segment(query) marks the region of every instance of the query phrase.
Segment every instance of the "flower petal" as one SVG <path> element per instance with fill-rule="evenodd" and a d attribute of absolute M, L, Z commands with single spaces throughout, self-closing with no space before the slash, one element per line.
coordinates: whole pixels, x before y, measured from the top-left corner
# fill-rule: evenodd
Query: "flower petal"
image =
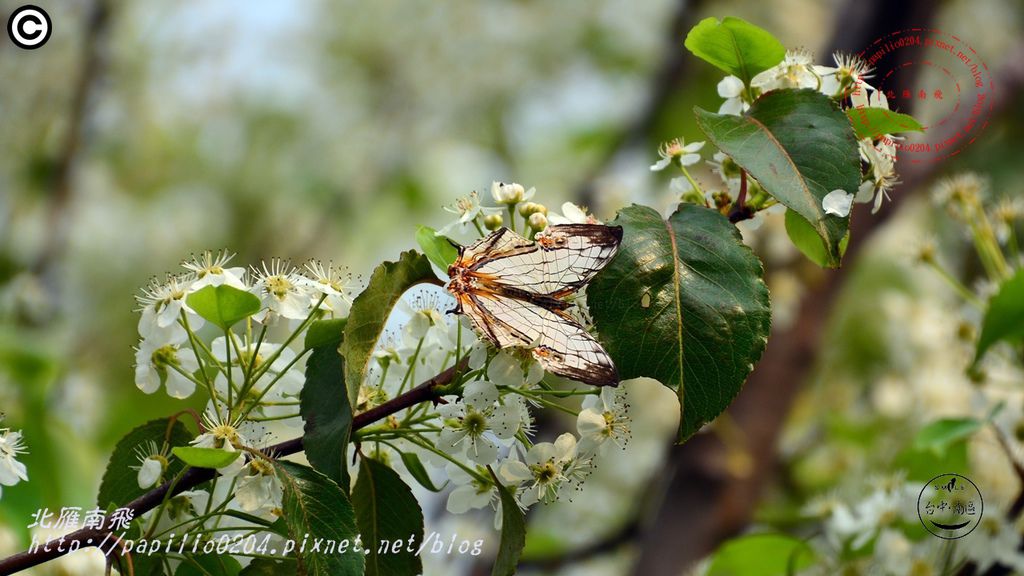
<path fill-rule="evenodd" d="M 837 189 L 830 192 L 823 198 L 822 203 L 823 208 L 826 213 L 841 217 L 845 217 L 849 215 L 854 199 L 854 194 L 849 193 L 841 189 Z"/>

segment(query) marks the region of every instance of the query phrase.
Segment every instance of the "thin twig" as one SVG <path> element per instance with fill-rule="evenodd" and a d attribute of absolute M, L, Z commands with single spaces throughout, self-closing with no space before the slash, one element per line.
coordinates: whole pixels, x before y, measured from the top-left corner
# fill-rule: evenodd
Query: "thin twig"
<path fill-rule="evenodd" d="M 468 364 L 468 356 L 458 364 L 447 369 L 406 392 L 372 409 L 357 415 L 353 418 L 352 430 L 358 430 L 397 412 L 423 402 L 438 400 L 443 388 L 454 380 L 458 373 L 464 370 Z M 81 547 L 97 546 L 113 529 L 105 527 L 81 529 L 62 537 L 66 545 L 59 550 L 53 546 L 47 551 L 41 547 L 16 554 L 0 561 L 0 575 L 8 575 L 54 559 L 67 554 L 70 543 L 77 542 Z M 131 510 L 134 516 L 139 516 L 155 508 L 166 499 L 196 487 L 216 477 L 216 470 L 203 468 L 190 468 L 177 483 L 169 481 L 123 506 Z M 270 447 L 264 452 L 281 457 L 303 452 L 302 437 L 289 439 Z"/>

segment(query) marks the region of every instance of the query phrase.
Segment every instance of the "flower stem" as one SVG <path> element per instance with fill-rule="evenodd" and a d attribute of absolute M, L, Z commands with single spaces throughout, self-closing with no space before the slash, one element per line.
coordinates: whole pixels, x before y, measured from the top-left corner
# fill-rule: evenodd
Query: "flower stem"
<path fill-rule="evenodd" d="M 260 366 L 255 376 L 251 378 L 251 382 L 255 382 L 265 374 L 271 368 L 274 361 L 280 356 L 281 352 L 289 346 L 299 335 L 305 331 L 312 322 L 314 317 L 318 314 L 320 306 L 326 298 L 328 294 L 323 294 L 317 302 L 313 306 L 310 312 L 297 329 L 290 334 L 285 340 Z"/>
<path fill-rule="evenodd" d="M 429 443 L 424 441 L 415 436 L 411 436 L 405 439 L 443 458 L 456 465 L 472 477 L 483 483 L 487 483 L 491 480 L 486 478 L 462 462 L 443 451 L 438 449 Z"/>
<path fill-rule="evenodd" d="M 933 258 L 924 261 L 928 266 L 938 273 L 941 278 L 959 295 L 966 301 L 980 310 L 984 310 L 984 303 L 970 290 L 951 274 Z"/>
<path fill-rule="evenodd" d="M 409 361 L 409 365 L 399 387 L 398 394 L 404 392 L 406 385 L 414 375 L 415 371 L 415 366 L 425 340 L 425 335 L 418 340 L 418 342 L 414 352 Z"/>
<path fill-rule="evenodd" d="M 473 222 L 474 226 L 482 238 L 483 237 L 487 235 L 486 233 L 480 225 L 477 219 L 475 219 L 471 222 Z"/>
<path fill-rule="evenodd" d="M 260 405 L 261 400 L 284 375 L 311 349 L 305 349 L 295 356 L 266 386 L 251 403 L 242 415 L 242 419 L 248 416 L 254 408 Z M 247 390 L 251 390 L 255 383 L 251 383 Z M 267 372 L 264 371 L 261 376 Z"/>
<path fill-rule="evenodd" d="M 204 369 L 204 363 L 200 357 L 197 342 L 201 343 L 192 330 L 189 324 L 186 313 L 183 309 L 181 312 L 181 323 L 186 332 L 189 341 L 192 345 L 192 349 L 197 363 L 199 367 L 199 371 L 202 376 L 214 407 L 215 411 L 219 413 L 219 409 L 217 409 L 217 396 L 212 382 Z M 194 381 L 194 377 L 190 375 L 188 377 Z"/>
<path fill-rule="evenodd" d="M 686 168 L 686 167 L 680 164 L 681 171 L 686 179 L 694 190 L 702 197 L 706 196 L 705 195 L 703 190 L 696 181 L 691 175 Z"/>

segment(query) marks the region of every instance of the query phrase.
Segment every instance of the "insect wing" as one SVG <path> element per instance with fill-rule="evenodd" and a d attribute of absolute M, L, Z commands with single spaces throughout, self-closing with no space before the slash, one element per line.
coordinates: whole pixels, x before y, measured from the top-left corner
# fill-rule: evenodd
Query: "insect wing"
<path fill-rule="evenodd" d="M 484 282 L 517 288 L 537 295 L 558 296 L 568 294 L 581 288 L 615 255 L 622 236 L 622 228 L 595 224 L 552 225 L 533 243 L 509 230 L 493 242 L 494 249 L 490 252 L 481 252 L 470 269 Z M 474 256 L 479 252 L 473 251 Z"/>
<path fill-rule="evenodd" d="M 574 320 L 560 313 L 535 304 L 527 300 L 508 298 L 492 293 L 470 293 L 464 310 L 474 323 L 499 348 L 515 346 L 528 347 L 536 359 L 547 371 L 557 375 L 596 386 L 617 385 L 619 378 L 613 362 L 601 345 Z"/>

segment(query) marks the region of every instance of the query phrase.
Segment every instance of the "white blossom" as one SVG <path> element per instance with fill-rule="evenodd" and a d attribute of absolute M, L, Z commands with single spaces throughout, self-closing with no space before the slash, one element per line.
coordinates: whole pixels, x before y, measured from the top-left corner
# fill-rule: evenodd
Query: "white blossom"
<path fill-rule="evenodd" d="M 507 183 L 496 181 L 492 183 L 491 194 L 494 201 L 499 204 L 512 205 L 522 202 L 531 200 L 535 194 L 535 189 L 531 188 L 526 191 L 521 184 L 515 183 Z"/>
<path fill-rule="evenodd" d="M 765 92 L 771 90 L 788 88 L 793 89 L 807 88 L 820 89 L 821 83 L 818 68 L 813 63 L 813 57 L 811 53 L 805 50 L 788 50 L 783 62 L 754 76 L 751 81 L 751 85 Z M 821 70 L 827 73 L 828 69 Z"/>
<path fill-rule="evenodd" d="M 500 472 L 503 479 L 510 484 L 523 485 L 519 501 L 525 506 L 530 506 L 538 501 L 549 503 L 558 500 L 568 489 L 575 489 L 589 471 L 590 461 L 577 455 L 577 440 L 570 432 L 559 436 L 554 443 L 543 442 L 534 445 L 528 450 L 524 462 L 514 458 L 505 459 L 500 468 Z"/>
<path fill-rule="evenodd" d="M 279 317 L 296 320 L 306 319 L 310 308 L 310 297 L 306 288 L 308 281 L 298 273 L 296 269 L 280 260 L 271 260 L 270 267 L 265 262 L 260 269 L 253 268 L 253 273 L 256 279 L 251 291 L 260 298 L 263 309 L 253 317 L 259 322 L 272 323 Z"/>
<path fill-rule="evenodd" d="M 963 555 L 976 564 L 976 573 L 983 574 L 992 566 L 998 563 L 1010 568 L 1013 573 L 1019 573 L 1024 572 L 1024 554 L 1019 549 L 1021 536 L 1018 531 L 998 513 L 985 514 L 970 536 L 961 540 Z"/>
<path fill-rule="evenodd" d="M 852 509 L 843 504 L 838 504 L 833 507 L 831 516 L 826 523 L 826 529 L 832 538 L 840 542 L 849 541 L 852 549 L 857 550 L 862 548 L 880 531 L 899 522 L 914 522 L 918 521 L 916 505 L 919 489 L 897 478 L 885 481 L 883 485 L 861 500 Z"/>
<path fill-rule="evenodd" d="M 234 254 L 223 251 L 215 255 L 210 251 L 205 251 L 200 255 L 182 263 L 182 266 L 194 274 L 195 280 L 188 291 L 193 292 L 207 286 L 215 286 L 225 285 L 242 290 L 248 289 L 244 282 L 245 272 L 245 267 L 224 267 L 233 258 Z"/>
<path fill-rule="evenodd" d="M 474 509 L 484 508 L 497 498 L 497 493 L 493 481 L 481 481 L 479 477 L 472 476 L 459 466 L 449 463 L 446 467 L 447 476 L 456 487 L 449 495 L 446 506 L 447 510 L 454 514 L 462 514 Z M 480 477 L 487 478 L 488 471 L 482 470 Z"/>
<path fill-rule="evenodd" d="M 190 293 L 193 280 L 192 276 L 169 276 L 163 283 L 153 279 L 147 288 L 142 289 L 142 295 L 135 297 L 141 305 L 141 315 L 138 327 L 139 334 L 144 338 L 161 344 L 176 338 L 186 332 L 178 323 L 183 311 L 189 315 L 188 319 L 191 329 L 198 330 L 205 322 L 187 306 L 186 297 Z"/>
<path fill-rule="evenodd" d="M 136 351 L 135 382 L 137 387 L 147 394 L 152 394 L 163 384 L 169 396 L 180 399 L 189 397 L 195 391 L 195 383 L 189 376 L 198 370 L 199 364 L 192 349 L 182 345 L 187 336 L 183 332 L 177 334 L 166 344 L 143 339 Z"/>
<path fill-rule="evenodd" d="M 487 369 L 487 379 L 496 385 L 516 387 L 531 387 L 537 384 L 543 378 L 544 372 L 542 367 L 532 357 L 524 358 L 511 350 L 506 349 L 498 351 L 492 359 Z"/>
<path fill-rule="evenodd" d="M 458 454 L 464 450 L 467 457 L 472 461 L 482 465 L 492 464 L 497 458 L 499 446 L 489 436 L 495 436 L 499 439 L 511 439 L 518 428 L 519 415 L 518 410 L 506 405 L 497 405 L 499 398 L 498 391 L 494 384 L 486 381 L 476 381 L 467 385 L 464 389 L 462 401 L 453 401 L 438 408 L 444 420 L 444 425 L 439 438 L 439 447 L 449 453 Z"/>
<path fill-rule="evenodd" d="M 235 491 L 235 496 L 240 509 L 246 512 L 257 512 L 265 510 L 271 511 L 275 509 L 280 509 L 283 495 L 283 488 L 276 474 L 272 463 L 259 457 L 254 457 L 246 464 L 236 478 L 237 483 Z"/>
<path fill-rule="evenodd" d="M 347 317 L 353 300 L 349 293 L 348 278 L 330 263 L 326 266 L 317 260 L 306 263 L 307 276 L 302 277 L 306 286 L 311 291 L 311 304 L 315 305 L 323 295 L 324 299 L 319 308 L 333 313 L 335 317 Z"/>
<path fill-rule="evenodd" d="M 576 205 L 571 202 L 566 202 L 561 205 L 562 213 L 549 213 L 547 216 L 548 222 L 553 225 L 574 224 L 591 224 L 600 223 L 583 208 Z"/>
<path fill-rule="evenodd" d="M 159 481 L 167 467 L 168 461 L 160 452 L 155 441 L 150 440 L 135 449 L 140 465 L 130 467 L 137 471 L 137 483 L 141 489 L 147 489 L 153 486 Z"/>
<path fill-rule="evenodd" d="M 0 496 L 2 496 L 2 486 L 13 486 L 19 482 L 28 480 L 27 470 L 25 465 L 17 460 L 17 456 L 27 453 L 20 431 L 12 431 L 8 428 L 2 428 L 0 432 Z"/>
<path fill-rule="evenodd" d="M 693 142 L 688 144 L 681 138 L 676 138 L 663 143 L 659 148 L 659 155 L 661 159 L 649 168 L 653 171 L 660 171 L 664 169 L 674 162 L 678 162 L 683 167 L 695 164 L 701 160 L 701 156 L 697 153 L 703 148 L 705 141 Z"/>
<path fill-rule="evenodd" d="M 717 92 L 719 96 L 725 99 L 718 111 L 719 114 L 740 115 L 749 109 L 749 104 L 744 101 L 742 97 L 744 86 L 743 82 L 738 77 L 730 75 L 722 79 L 717 85 Z"/>
<path fill-rule="evenodd" d="M 203 425 L 206 430 L 189 443 L 197 447 L 218 449 L 230 452 L 236 452 L 241 456 L 240 448 L 251 445 L 249 439 L 240 431 L 237 423 L 231 422 L 226 422 L 216 410 L 208 408 L 203 415 Z M 240 472 L 244 464 L 244 458 L 238 457 L 232 463 L 218 470 L 223 476 L 235 476 Z"/>
<path fill-rule="evenodd" d="M 855 55 L 837 52 L 832 54 L 836 67 L 815 66 L 814 70 L 821 80 L 820 92 L 834 98 L 843 96 L 850 91 L 850 88 L 863 84 L 865 79 L 871 78 L 871 69 L 861 57 Z"/>
<path fill-rule="evenodd" d="M 630 421 L 624 391 L 619 388 L 603 387 L 599 395 L 589 395 L 584 401 L 577 422 L 577 430 L 580 434 L 579 451 L 583 453 L 592 453 L 598 450 L 605 450 L 611 443 L 624 449 L 630 438 Z"/>
<path fill-rule="evenodd" d="M 447 224 L 435 233 L 438 237 L 447 235 L 457 228 L 462 228 L 467 224 L 474 222 L 478 217 L 482 216 L 486 218 L 488 216 L 500 215 L 501 209 L 496 207 L 486 207 L 481 205 L 478 193 L 474 191 L 469 196 L 461 198 L 457 201 L 453 207 L 445 206 L 444 210 L 459 216 L 456 219 Z"/>

